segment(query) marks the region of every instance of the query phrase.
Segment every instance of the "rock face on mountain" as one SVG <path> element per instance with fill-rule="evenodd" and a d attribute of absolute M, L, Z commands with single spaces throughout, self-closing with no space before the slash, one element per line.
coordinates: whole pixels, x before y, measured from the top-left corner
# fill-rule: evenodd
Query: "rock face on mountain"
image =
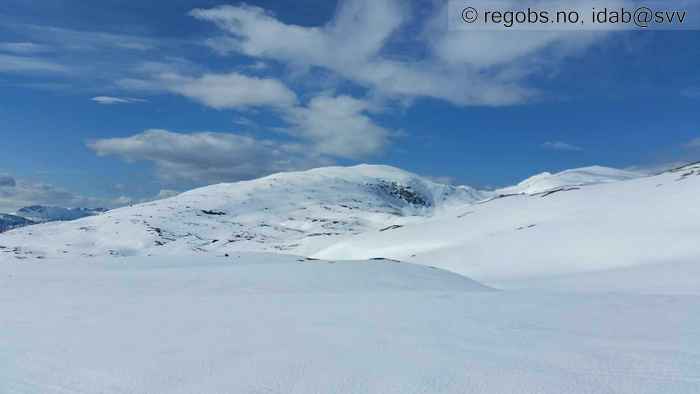
<path fill-rule="evenodd" d="M 329 167 L 300 172 L 281 173 L 250 181 L 214 185 L 190 191 L 168 199 L 112 210 L 101 215 L 63 223 L 48 223 L 5 234 L 0 240 L 0 245 L 13 248 L 15 257 L 88 256 L 193 253 L 209 253 L 224 254 L 242 250 L 255 251 L 270 251 L 304 254 L 340 237 L 424 219 L 452 206 L 471 203 L 488 197 L 490 193 L 478 191 L 468 187 L 439 184 L 422 177 L 389 166 L 362 165 L 351 167 Z"/>

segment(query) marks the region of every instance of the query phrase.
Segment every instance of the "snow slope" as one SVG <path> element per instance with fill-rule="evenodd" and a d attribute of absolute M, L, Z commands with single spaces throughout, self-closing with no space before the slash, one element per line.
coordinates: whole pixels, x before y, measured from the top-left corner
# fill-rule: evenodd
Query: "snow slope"
<path fill-rule="evenodd" d="M 639 265 L 689 262 L 700 263 L 700 205 L 696 203 L 700 190 L 700 165 L 693 165 L 655 176 L 591 185 L 532 195 L 510 195 L 471 205 L 466 205 L 426 220 L 384 232 L 373 232 L 346 238 L 315 253 L 313 257 L 333 259 L 356 259 L 383 257 L 419 263 L 427 263 L 489 283 L 528 277 L 540 277 L 619 268 Z"/>
<path fill-rule="evenodd" d="M 391 261 L 329 262 L 277 255 L 240 254 L 227 258 L 202 255 L 188 258 L 138 257 L 40 261 L 7 261 L 0 268 L 0 392 L 9 394 L 100 393 L 317 393 L 402 394 L 421 393 L 674 394 L 700 392 L 700 298 L 694 294 L 574 293 L 535 291 L 491 291 L 473 281 L 445 271 Z M 675 276 L 681 278 L 684 268 L 679 266 Z"/>
<path fill-rule="evenodd" d="M 598 166 L 592 166 L 568 170 L 553 174 L 546 172 L 533 176 L 525 180 L 514 186 L 504 188 L 497 190 L 498 194 L 506 195 L 511 194 L 536 194 L 562 188 L 569 188 L 586 185 L 613 182 L 638 178 L 643 175 L 638 173 L 606 167 Z"/>
<path fill-rule="evenodd" d="M 451 206 L 481 200 L 489 194 L 466 187 L 438 184 L 404 171 L 386 166 L 361 165 L 353 167 L 326 167 L 303 172 L 282 173 L 251 181 L 215 185 L 198 189 L 167 199 L 109 211 L 101 215 L 64 223 L 50 223 L 5 233 L 0 238 L 0 257 L 33 258 L 68 256 L 86 256 L 175 255 L 207 252 L 220 255 L 240 250 L 259 251 L 278 251 L 301 254 L 332 242 L 339 236 L 381 229 L 387 225 L 421 220 Z"/>

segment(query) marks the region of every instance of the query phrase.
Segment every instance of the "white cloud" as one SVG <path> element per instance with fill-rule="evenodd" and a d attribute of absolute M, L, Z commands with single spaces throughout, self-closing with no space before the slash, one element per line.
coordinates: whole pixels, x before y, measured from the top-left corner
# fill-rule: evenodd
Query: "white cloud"
<path fill-rule="evenodd" d="M 91 100 L 99 104 L 104 105 L 125 104 L 132 103 L 146 102 L 147 100 L 137 98 L 123 97 L 101 96 L 91 98 Z"/>
<path fill-rule="evenodd" d="M 125 34 L 118 34 L 96 31 L 92 31 L 76 30 L 51 26 L 24 24 L 8 24 L 8 28 L 12 30 L 16 33 L 35 41 L 40 41 L 44 47 L 49 46 L 58 47 L 71 50 L 88 50 L 90 51 L 109 48 L 141 52 L 154 49 L 162 45 L 162 41 L 140 36 Z"/>
<path fill-rule="evenodd" d="M 686 143 L 685 146 L 687 148 L 695 149 L 700 148 L 700 137 L 697 137 Z"/>
<path fill-rule="evenodd" d="M 0 42 L 0 73 L 9 73 L 27 75 L 31 77 L 48 74 L 52 77 L 62 77 L 64 83 L 70 78 L 70 87 L 61 90 L 68 92 L 87 91 L 95 92 L 106 87 L 111 88 L 110 82 L 121 79 L 138 77 L 136 66 L 148 59 L 162 59 L 162 61 L 171 61 L 169 54 L 182 52 L 185 43 L 174 39 L 141 37 L 133 35 L 117 34 L 95 31 L 81 31 L 55 27 L 24 24 L 6 21 L 0 16 L 1 27 L 17 39 L 13 42 Z M 49 85 L 47 81 L 28 80 L 20 82 L 22 87 L 43 89 Z M 50 83 L 57 88 L 59 82 L 54 79 Z"/>
<path fill-rule="evenodd" d="M 464 6 L 459 2 L 452 1 L 443 3 L 428 24 L 426 31 L 425 38 L 432 53 L 443 63 L 455 66 L 468 66 L 480 71 L 491 71 L 504 68 L 504 73 L 526 75 L 532 72 L 532 65 L 543 62 L 560 60 L 561 56 L 571 54 L 586 48 L 607 34 L 602 31 L 568 31 L 561 29 L 517 31 L 504 29 L 481 31 L 469 29 L 461 20 L 454 21 L 458 28 L 452 27 L 453 20 L 448 22 L 450 17 L 459 17 Z M 536 0 L 505 0 L 497 2 L 500 9 L 523 9 L 537 4 Z M 560 9 L 590 10 L 593 5 L 590 0 L 572 0 L 558 4 Z M 479 9 L 488 9 L 494 3 L 489 0 L 473 0 L 469 5 Z M 607 6 L 613 6 L 620 1 L 612 0 Z"/>
<path fill-rule="evenodd" d="M 251 137 L 228 133 L 203 132 L 191 133 L 178 133 L 165 130 L 148 130 L 125 138 L 99 139 L 88 144 L 99 156 L 114 155 L 129 161 L 149 161 L 155 163 L 158 174 L 164 181 L 173 183 L 184 182 L 199 184 L 250 179 L 276 172 L 310 168 L 331 163 L 326 159 L 319 157 L 303 146 L 256 139 Z"/>
<path fill-rule="evenodd" d="M 296 67 L 320 67 L 330 70 L 347 79 L 369 88 L 380 94 L 392 97 L 431 97 L 446 100 L 459 105 L 507 105 L 525 101 L 537 93 L 523 84 L 523 78 L 535 69 L 519 63 L 523 57 L 531 58 L 547 49 L 547 56 L 552 57 L 555 49 L 567 53 L 584 48 L 600 36 L 590 33 L 520 33 L 504 32 L 482 33 L 456 31 L 448 31 L 446 9 L 442 2 L 437 2 L 433 14 L 422 27 L 425 32 L 416 35 L 414 25 L 410 31 L 415 38 L 413 44 L 427 50 L 394 53 L 389 49 L 393 38 L 400 33 L 405 33 L 409 20 L 408 3 L 395 0 L 380 1 L 364 0 L 350 0 L 341 3 L 334 18 L 324 26 L 308 27 L 286 24 L 261 8 L 250 6 L 222 6 L 209 9 L 195 9 L 191 13 L 195 18 L 213 23 L 229 34 L 209 41 L 210 46 L 220 53 L 236 52 L 258 59 L 272 59 Z"/>
<path fill-rule="evenodd" d="M 217 109 L 227 109 L 260 106 L 286 107 L 295 105 L 297 101 L 297 95 L 277 79 L 252 77 L 237 73 L 219 74 L 205 74 L 197 78 L 186 77 L 178 74 L 168 73 L 159 75 L 158 79 L 167 90 L 176 93 Z"/>
<path fill-rule="evenodd" d="M 108 208 L 119 205 L 114 201 L 107 199 L 103 199 L 83 196 L 50 184 L 34 182 L 15 178 L 5 175 L 0 178 L 0 213 L 8 213 L 15 212 L 20 208 L 32 205 L 43 205 L 67 207 L 85 207 L 89 208 L 102 207 Z"/>
<path fill-rule="evenodd" d="M 27 73 L 65 73 L 69 72 L 69 68 L 63 65 L 38 58 L 21 56 L 9 55 L 0 54 L 0 72 Z"/>
<path fill-rule="evenodd" d="M 49 49 L 47 46 L 30 42 L 2 42 L 0 45 L 0 51 L 4 52 L 8 52 L 22 55 L 33 54 L 48 51 Z"/>
<path fill-rule="evenodd" d="M 583 151 L 583 148 L 572 144 L 560 141 L 549 141 L 542 144 L 542 146 L 544 149 L 560 151 Z"/>
<path fill-rule="evenodd" d="M 311 98 L 307 103 L 300 103 L 295 93 L 279 80 L 268 78 L 260 78 L 233 72 L 225 74 L 206 74 L 196 77 L 185 76 L 177 73 L 162 73 L 151 76 L 151 80 L 145 80 L 136 84 L 177 93 L 215 109 L 244 109 L 250 107 L 262 107 L 274 110 L 273 114 L 282 118 L 288 125 L 276 129 L 299 138 L 318 154 L 348 158 L 358 158 L 377 153 L 386 145 L 392 132 L 376 124 L 368 114 L 377 108 L 370 101 L 362 100 L 345 95 L 335 97 L 325 94 Z M 246 118 L 239 118 L 235 123 L 250 128 L 252 123 Z"/>
<path fill-rule="evenodd" d="M 293 125 L 288 131 L 293 134 L 312 143 L 316 150 L 320 153 L 339 157 L 356 158 L 378 153 L 385 145 L 390 135 L 390 131 L 375 124 L 366 114 L 368 107 L 368 102 L 347 96 L 332 97 L 328 96 L 320 96 L 312 99 L 306 107 L 299 107 L 289 110 L 286 119 Z"/>

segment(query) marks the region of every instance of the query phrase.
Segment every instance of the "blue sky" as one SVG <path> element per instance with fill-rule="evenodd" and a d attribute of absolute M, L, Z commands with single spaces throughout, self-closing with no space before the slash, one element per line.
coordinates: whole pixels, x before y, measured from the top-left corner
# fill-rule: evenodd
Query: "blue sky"
<path fill-rule="evenodd" d="M 442 2 L 425 0 L 412 2 L 355 0 L 340 2 L 310 0 L 234 2 L 179 0 L 139 2 L 115 0 L 97 2 L 4 0 L 0 6 L 0 133 L 4 145 L 0 157 L 0 212 L 35 203 L 65 205 L 119 205 L 210 183 L 254 178 L 273 172 L 334 164 L 381 163 L 478 187 L 509 185 L 535 173 L 591 165 L 650 168 L 667 163 L 700 158 L 700 31 L 550 32 L 448 32 Z"/>

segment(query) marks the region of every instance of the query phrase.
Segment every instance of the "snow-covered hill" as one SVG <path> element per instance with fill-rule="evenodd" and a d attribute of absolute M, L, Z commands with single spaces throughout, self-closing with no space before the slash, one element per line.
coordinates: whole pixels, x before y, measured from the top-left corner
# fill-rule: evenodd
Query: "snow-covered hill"
<path fill-rule="evenodd" d="M 0 235 L 0 258 L 47 258 L 56 257 L 209 254 L 223 256 L 242 251 L 275 252 L 335 260 L 385 258 L 434 265 L 490 284 L 530 276 L 540 277 L 613 269 L 637 265 L 700 260 L 696 237 L 700 230 L 700 206 L 694 202 L 700 190 L 700 165 L 691 165 L 652 177 L 601 167 L 590 167 L 531 178 L 515 187 L 489 192 L 440 184 L 392 167 L 363 165 L 352 167 L 330 167 L 301 172 L 282 173 L 251 181 L 203 187 L 168 199 L 127 207 L 70 222 L 50 223 L 18 229 Z"/>
<path fill-rule="evenodd" d="M 551 276 L 648 264 L 660 264 L 700 261 L 700 205 L 696 203 L 700 190 L 700 165 L 691 165 L 655 176 L 556 189 L 537 194 L 507 195 L 472 205 L 466 205 L 421 222 L 409 224 L 386 232 L 373 232 L 346 238 L 315 253 L 313 257 L 335 259 L 354 259 L 384 257 L 419 263 L 427 263 L 489 283 L 517 278 Z M 577 182 L 583 183 L 577 175 Z"/>
<path fill-rule="evenodd" d="M 50 223 L 5 233 L 0 240 L 0 256 L 26 257 L 162 255 L 208 252 L 221 255 L 241 250 L 281 252 L 303 254 L 331 243 L 340 236 L 380 230 L 389 225 L 399 225 L 422 220 L 452 206 L 471 203 L 490 195 L 464 186 L 457 187 L 439 184 L 413 174 L 387 166 L 361 165 L 353 167 L 330 167 L 301 172 L 282 173 L 251 181 L 214 185 L 190 191 L 168 199 L 112 210 L 101 215 L 63 223 Z"/>
<path fill-rule="evenodd" d="M 535 175 L 521 182 L 514 186 L 504 188 L 497 190 L 497 193 L 504 195 L 513 194 L 535 194 L 547 192 L 563 188 L 572 188 L 592 184 L 606 183 L 639 178 L 642 174 L 634 172 L 599 166 L 586 167 L 568 170 L 553 174 L 548 172 Z"/>

